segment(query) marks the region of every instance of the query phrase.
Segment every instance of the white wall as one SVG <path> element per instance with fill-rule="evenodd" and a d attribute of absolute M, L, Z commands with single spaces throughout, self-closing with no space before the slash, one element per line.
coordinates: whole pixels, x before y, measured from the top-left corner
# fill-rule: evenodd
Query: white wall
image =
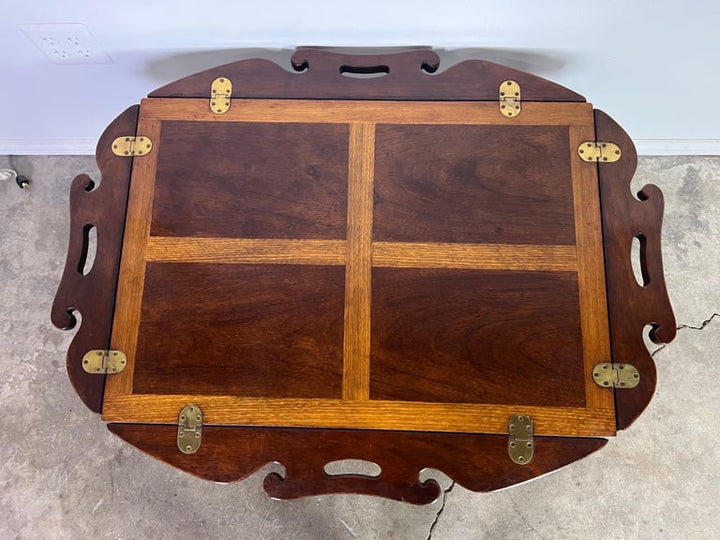
<path fill-rule="evenodd" d="M 3 0 L 0 15 L 0 153 L 93 153 L 95 140 L 113 117 L 155 88 L 180 77 L 211 66 L 259 54 L 287 60 L 290 52 L 252 51 L 258 48 L 290 49 L 298 45 L 371 46 L 429 45 L 449 50 L 444 64 L 466 58 L 485 58 L 546 77 L 585 95 L 595 106 L 608 112 L 630 133 L 643 153 L 720 153 L 720 113 L 715 100 L 720 83 L 720 2 L 696 0 L 681 2 L 657 1 L 584 0 L 545 2 L 537 0 L 520 2 L 452 0 L 429 2 L 370 0 L 352 2 L 275 0 L 236 2 L 125 0 L 121 2 L 27 0 L 20 2 Z M 113 60 L 112 64 L 60 65 L 47 61 L 16 25 L 39 22 L 84 22 Z"/>

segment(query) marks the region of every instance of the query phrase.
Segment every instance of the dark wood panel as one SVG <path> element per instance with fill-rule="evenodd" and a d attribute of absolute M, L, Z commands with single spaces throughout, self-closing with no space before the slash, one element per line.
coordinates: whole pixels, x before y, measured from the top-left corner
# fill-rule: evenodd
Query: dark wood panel
<path fill-rule="evenodd" d="M 167 121 L 162 123 L 162 134 L 160 139 L 151 234 L 157 236 L 340 239 L 345 237 L 347 204 L 348 126 L 323 124 L 229 123 Z"/>
<path fill-rule="evenodd" d="M 376 399 L 582 407 L 585 403 L 585 385 L 576 273 L 504 272 L 466 270 L 373 268 L 373 284 L 370 397 Z"/>
<path fill-rule="evenodd" d="M 657 378 L 655 365 L 645 346 L 642 336 L 645 325 L 652 324 L 651 339 L 657 343 L 670 343 L 676 336 L 676 323 L 666 290 L 661 253 L 661 231 L 664 205 L 662 193 L 656 185 L 645 185 L 638 193 L 637 200 L 630 190 L 630 183 L 637 166 L 637 154 L 632 140 L 616 122 L 602 111 L 595 110 L 596 140 L 615 142 L 622 150 L 622 158 L 614 163 L 598 163 L 598 173 L 600 186 L 609 311 L 613 362 L 633 364 L 640 371 L 640 385 L 632 389 L 619 389 L 615 391 L 617 429 L 624 429 L 630 426 L 647 406 L 654 392 Z M 645 286 L 638 285 L 633 273 L 631 259 L 631 244 L 635 236 L 641 236 L 644 245 L 642 261 Z"/>
<path fill-rule="evenodd" d="M 480 126 L 378 125 L 376 131 L 376 156 L 374 241 L 506 243 L 507 244 L 573 244 L 574 226 L 568 128 L 560 126 Z"/>
<path fill-rule="evenodd" d="M 184 455 L 176 448 L 177 427 L 160 425 L 108 424 L 111 431 L 139 449 L 166 463 L 199 477 L 218 482 L 231 482 L 245 478 L 270 461 L 278 461 L 286 468 L 285 479 L 273 472 L 264 481 L 265 490 L 272 497 L 286 499 L 334 493 L 347 493 L 375 495 L 415 504 L 428 504 L 440 496 L 440 488 L 433 479 L 421 484 L 418 479 L 419 473 L 427 467 L 439 469 L 468 490 L 483 492 L 495 490 L 528 480 L 567 465 L 603 447 L 607 441 L 600 438 L 573 438 L 535 437 L 535 456 L 529 464 L 523 466 L 513 463 L 508 456 L 506 436 L 349 430 L 285 429 L 226 427 L 203 427 L 202 444 L 196 454 Z M 361 459 L 377 463 L 383 470 L 378 478 L 356 475 L 327 476 L 323 470 L 325 463 L 341 459 Z"/>
<path fill-rule="evenodd" d="M 138 393 L 230 395 L 256 397 L 311 397 L 340 398 L 342 394 L 343 316 L 344 302 L 344 266 L 284 266 L 232 264 L 148 263 L 136 358 L 133 392 Z"/>
<path fill-rule="evenodd" d="M 502 81 L 512 79 L 520 83 L 523 101 L 556 101 L 585 102 L 584 97 L 555 83 L 534 75 L 482 60 L 467 60 L 443 71 L 438 55 L 430 49 L 411 50 L 394 54 L 360 55 L 334 53 L 324 50 L 304 48 L 296 50 L 286 69 L 271 61 L 262 59 L 247 59 L 213 68 L 176 81 L 152 92 L 149 97 L 208 97 L 212 81 L 219 77 L 226 77 L 233 81 L 233 97 L 258 98 L 356 99 L 473 100 L 498 100 L 499 87 Z M 343 66 L 345 71 L 368 72 L 383 72 L 385 76 L 373 78 L 353 78 L 342 74 Z"/>
<path fill-rule="evenodd" d="M 101 412 L 105 376 L 86 373 L 81 364 L 83 356 L 91 349 L 107 349 L 109 345 L 128 194 L 133 159 L 114 155 L 111 146 L 114 139 L 121 136 L 135 136 L 139 107 L 134 105 L 122 113 L 106 128 L 97 145 L 96 158 L 101 175 L 101 182 L 97 187 L 90 177 L 83 174 L 74 179 L 70 189 L 70 237 L 65 269 L 52 306 L 51 319 L 56 327 L 67 330 L 76 327 L 77 320 L 72 311 L 79 311 L 82 316 L 82 323 L 68 350 L 67 357 L 67 372 L 73 386 L 82 401 L 94 412 Z M 89 273 L 83 276 L 82 269 L 89 248 L 84 237 L 84 229 L 91 226 L 97 228 L 97 247 L 94 261 Z"/>

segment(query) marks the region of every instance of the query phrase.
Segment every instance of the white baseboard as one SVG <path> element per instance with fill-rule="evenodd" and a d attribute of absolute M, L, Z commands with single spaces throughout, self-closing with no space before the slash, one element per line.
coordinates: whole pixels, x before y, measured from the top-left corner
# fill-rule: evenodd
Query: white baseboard
<path fill-rule="evenodd" d="M 24 140 L 20 139 L 0 139 L 0 155 L 94 155 L 97 141 L 93 139 L 40 139 L 34 140 L 28 139 Z"/>
<path fill-rule="evenodd" d="M 710 156 L 716 156 L 720 155 L 720 139 L 635 139 L 634 141 L 639 155 L 650 156 L 683 155 Z"/>
<path fill-rule="evenodd" d="M 0 155 L 94 155 L 97 141 L 92 139 L 51 139 L 29 140 L 0 139 Z M 720 156 L 720 139 L 636 139 L 634 141 L 639 155 L 650 156 L 681 155 Z"/>

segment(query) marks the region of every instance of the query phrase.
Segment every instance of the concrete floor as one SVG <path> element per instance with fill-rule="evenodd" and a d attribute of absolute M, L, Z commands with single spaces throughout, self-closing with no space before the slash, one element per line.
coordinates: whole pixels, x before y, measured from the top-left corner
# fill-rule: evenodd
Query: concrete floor
<path fill-rule="evenodd" d="M 0 184 L 0 302 L 6 309 L 0 317 L 0 538 L 410 538 L 720 538 L 720 450 L 715 433 L 720 405 L 720 249 L 720 158 L 677 157 L 641 158 L 636 185 L 652 182 L 664 189 L 666 204 L 664 251 L 668 286 L 680 329 L 675 342 L 656 351 L 660 386 L 648 410 L 631 429 L 618 435 L 600 452 L 540 479 L 493 494 L 473 494 L 440 475 L 447 494 L 425 507 L 361 496 L 325 496 L 292 501 L 271 501 L 261 489 L 264 475 L 278 467 L 271 464 L 240 484 L 216 485 L 175 470 L 138 451 L 111 435 L 100 421 L 79 402 L 65 375 L 64 356 L 73 335 L 52 328 L 48 313 L 64 263 L 68 234 L 67 193 L 73 176 L 85 172 L 97 177 L 93 157 L 35 157 L 15 159 L 13 165 L 34 181 L 29 192 L 7 182 Z M 0 157 L 0 169 L 9 165 L 8 157 Z"/>

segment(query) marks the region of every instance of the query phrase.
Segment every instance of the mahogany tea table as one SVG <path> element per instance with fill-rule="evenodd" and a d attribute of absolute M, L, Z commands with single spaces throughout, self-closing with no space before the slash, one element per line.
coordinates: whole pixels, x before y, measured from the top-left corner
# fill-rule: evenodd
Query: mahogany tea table
<path fill-rule="evenodd" d="M 477 59 L 441 70 L 435 51 L 422 49 L 387 55 L 361 56 L 299 48 L 287 69 L 267 60 L 251 59 L 213 68 L 162 87 L 117 117 L 98 140 L 99 184 L 81 174 L 70 187 L 71 234 L 66 265 L 51 314 L 55 326 L 73 329 L 77 310 L 83 319 L 67 355 L 67 372 L 78 395 L 121 438 L 150 455 L 194 475 L 221 483 L 241 480 L 272 460 L 284 465 L 285 475 L 267 475 L 264 488 L 273 497 L 288 498 L 327 493 L 370 494 L 419 504 L 433 501 L 441 492 L 434 479 L 421 483 L 418 474 L 425 468 L 439 469 L 470 490 L 491 491 L 542 475 L 599 450 L 616 431 L 629 427 L 647 405 L 656 386 L 656 370 L 643 342 L 643 329 L 650 324 L 652 340 L 664 344 L 674 339 L 675 322 L 665 289 L 660 248 L 663 194 L 652 184 L 633 195 L 629 185 L 638 161 L 632 141 L 616 122 L 572 91 L 533 75 Z M 380 474 L 332 473 L 325 465 L 349 458 L 377 463 Z M 97 230 L 96 255 L 89 272 L 85 271 L 93 228 Z M 640 242 L 637 279 L 632 267 L 633 240 Z"/>

